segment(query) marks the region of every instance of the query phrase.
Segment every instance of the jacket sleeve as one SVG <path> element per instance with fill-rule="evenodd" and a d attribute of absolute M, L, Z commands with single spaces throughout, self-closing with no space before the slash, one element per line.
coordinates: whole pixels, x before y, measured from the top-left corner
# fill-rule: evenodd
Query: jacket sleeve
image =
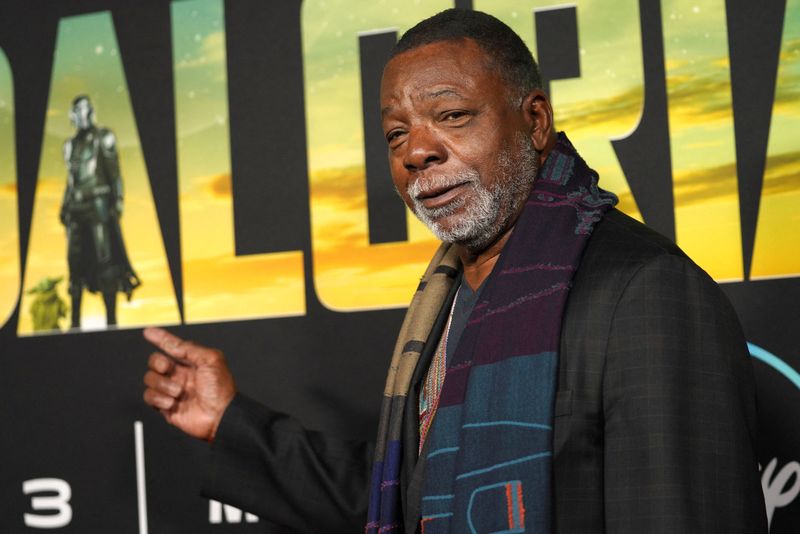
<path fill-rule="evenodd" d="M 604 492 L 606 532 L 615 534 L 695 532 L 725 534 L 766 532 L 766 521 L 756 456 L 756 411 L 755 386 L 745 340 L 735 313 L 721 290 L 706 274 L 684 257 L 664 254 L 646 262 L 629 281 L 616 306 L 610 328 L 603 380 L 604 448 Z"/>
<path fill-rule="evenodd" d="M 374 444 L 355 440 L 346 440 L 304 429 L 298 422 L 287 415 L 275 412 L 241 394 L 237 394 L 225 412 L 212 447 L 212 458 L 202 486 L 202 495 L 240 508 L 270 521 L 305 532 L 350 533 L 362 531 L 366 518 L 368 484 Z"/>

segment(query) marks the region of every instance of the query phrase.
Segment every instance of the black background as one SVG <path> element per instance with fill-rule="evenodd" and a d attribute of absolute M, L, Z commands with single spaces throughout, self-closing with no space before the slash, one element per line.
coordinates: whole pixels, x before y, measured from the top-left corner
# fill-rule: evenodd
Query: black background
<path fill-rule="evenodd" d="M 385 372 L 403 309 L 340 314 L 324 308 L 315 297 L 310 236 L 299 0 L 228 0 L 225 5 L 236 245 L 238 255 L 296 249 L 304 252 L 307 315 L 300 317 L 183 326 L 172 329 L 180 336 L 224 348 L 240 389 L 276 409 L 293 414 L 310 427 L 368 440 L 373 437 Z M 16 338 L 17 309 L 0 331 L 0 533 L 29 532 L 22 515 L 32 512 L 30 498 L 22 493 L 23 480 L 52 476 L 68 481 L 72 489 L 73 522 L 61 531 L 88 533 L 138 533 L 133 422 L 144 423 L 149 524 L 151 533 L 248 532 L 289 532 L 264 520 L 256 524 L 208 525 L 208 501 L 197 496 L 207 447 L 171 428 L 141 402 L 141 379 L 150 350 L 137 330 Z M 169 2 L 162 0 L 1 0 L 0 5 L 0 46 L 8 57 L 14 76 L 21 259 L 24 268 L 58 21 L 61 17 L 111 10 L 172 275 L 180 302 L 181 288 L 172 67 Z M 745 267 L 749 269 L 765 156 L 785 1 L 762 3 L 731 0 L 725 3 L 728 21 Z M 669 235 L 675 235 L 659 2 L 640 0 L 646 101 L 642 125 L 629 139 L 613 145 L 647 223 Z M 800 369 L 798 345 L 800 278 L 746 282 L 723 285 L 740 314 L 748 339 Z M 760 396 L 762 465 L 777 456 L 779 467 L 800 459 L 800 428 L 797 424 L 800 391 L 770 367 L 754 361 Z M 563 46 L 540 47 L 542 65 L 568 65 L 550 79 L 579 75 L 570 64 L 577 43 L 574 9 L 538 23 L 564 41 Z M 800 499 L 774 513 L 772 533 L 800 532 Z M 373 216 L 381 200 L 370 200 L 370 234 L 393 236 L 402 210 L 382 218 Z M 270 197 L 263 186 L 265 165 L 273 169 Z M 369 145 L 367 157 L 375 161 L 384 156 Z M 363 78 L 378 76 L 373 60 Z M 365 130 L 371 127 L 369 114 L 365 115 Z M 379 168 L 367 179 L 375 182 Z M 282 84 L 268 83 L 277 76 Z"/>

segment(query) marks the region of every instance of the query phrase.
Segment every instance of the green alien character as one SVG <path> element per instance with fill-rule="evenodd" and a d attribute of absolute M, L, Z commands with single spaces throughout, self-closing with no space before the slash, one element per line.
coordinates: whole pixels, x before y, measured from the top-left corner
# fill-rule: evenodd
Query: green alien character
<path fill-rule="evenodd" d="M 34 287 L 26 292 L 27 294 L 36 295 L 29 308 L 33 323 L 33 330 L 37 331 L 60 330 L 59 321 L 67 315 L 68 308 L 65 302 L 59 295 L 57 291 L 57 286 L 63 279 L 63 277 L 51 278 L 45 277 Z"/>

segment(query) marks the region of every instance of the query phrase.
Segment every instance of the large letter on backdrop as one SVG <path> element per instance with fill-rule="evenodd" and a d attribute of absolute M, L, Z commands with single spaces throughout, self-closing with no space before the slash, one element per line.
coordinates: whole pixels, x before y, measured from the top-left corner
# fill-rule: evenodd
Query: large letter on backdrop
<path fill-rule="evenodd" d="M 59 24 L 44 133 L 23 288 L 29 291 L 49 279 L 62 277 L 66 280 L 55 287 L 58 293 L 65 296 L 68 273 L 65 229 L 60 221 L 59 212 L 66 184 L 67 170 L 65 166 L 62 147 L 77 131 L 70 125 L 69 112 L 73 98 L 86 94 L 91 100 L 98 125 L 113 131 L 125 193 L 123 214 L 120 223 L 130 261 L 142 281 L 142 286 L 135 290 L 131 301 L 118 304 L 117 319 L 119 327 L 130 327 L 158 323 L 174 323 L 179 321 L 179 314 L 138 134 L 111 16 L 107 11 L 61 19 Z M 105 309 L 101 297 L 84 291 L 82 310 L 82 326 L 84 330 L 105 327 Z M 29 334 L 35 330 L 30 311 L 38 295 L 25 292 L 22 297 L 18 334 Z M 56 331 L 60 328 L 50 326 L 49 330 Z"/>
<path fill-rule="evenodd" d="M 228 113 L 226 40 L 222 0 L 191 0 L 172 3 L 173 45 L 182 260 L 184 292 L 184 311 L 186 323 L 297 315 L 305 314 L 305 294 L 302 251 L 257 254 L 239 257 L 235 255 Z"/>
<path fill-rule="evenodd" d="M 797 140 L 800 135 L 800 53 L 800 0 L 787 0 L 775 94 L 767 153 L 767 159 L 762 192 L 751 273 L 751 278 L 768 278 L 800 275 L 800 145 Z"/>
<path fill-rule="evenodd" d="M 302 9 L 302 28 L 306 115 L 310 185 L 315 290 L 320 301 L 329 308 L 344 311 L 406 306 L 431 255 L 437 245 L 430 233 L 407 212 L 408 241 L 369 244 L 364 129 L 359 49 L 359 36 L 385 27 L 401 33 L 423 19 L 453 5 L 443 0 L 420 3 L 395 4 L 383 1 L 305 0 Z M 379 101 L 363 103 L 378 109 Z M 365 75 L 380 76 L 380 72 L 369 72 Z"/>
<path fill-rule="evenodd" d="M 626 135 L 637 126 L 643 104 L 643 88 L 642 53 L 638 0 L 616 1 L 613 10 L 603 3 L 582 1 L 566 4 L 552 0 L 475 0 L 473 8 L 491 13 L 510 26 L 525 42 L 541 65 L 559 63 L 541 55 L 556 52 L 568 58 L 573 58 L 573 51 L 563 49 L 575 45 L 566 42 L 551 46 L 546 50 L 538 50 L 535 14 L 539 14 L 545 24 L 550 20 L 562 23 L 570 18 L 558 17 L 558 11 L 574 9 L 577 27 L 579 68 L 576 76 L 568 78 L 554 75 L 543 69 L 542 75 L 549 80 L 557 130 L 564 130 L 587 162 L 599 173 L 601 186 L 620 195 L 620 209 L 639 218 L 638 209 L 610 141 Z M 555 31 L 547 39 L 560 39 L 559 31 Z"/>
<path fill-rule="evenodd" d="M 743 276 L 740 224 L 728 50 L 727 26 L 724 0 L 662 0 L 662 10 L 667 91 L 675 205 L 676 241 L 690 257 L 717 280 L 740 280 Z"/>
<path fill-rule="evenodd" d="M 0 48 L 0 327 L 2 327 L 16 306 L 20 287 L 19 240 L 17 202 L 17 178 L 15 144 L 15 122 L 12 73 L 4 52 Z"/>

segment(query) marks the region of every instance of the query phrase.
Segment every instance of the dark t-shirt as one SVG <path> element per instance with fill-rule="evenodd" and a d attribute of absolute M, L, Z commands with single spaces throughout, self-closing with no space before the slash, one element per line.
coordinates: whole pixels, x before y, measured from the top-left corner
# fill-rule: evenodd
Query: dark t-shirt
<path fill-rule="evenodd" d="M 447 341 L 446 354 L 448 367 L 451 362 L 461 336 L 467 324 L 470 315 L 485 285 L 485 281 L 474 291 L 462 278 L 460 286 L 456 295 L 455 304 L 453 308 L 452 317 Z"/>

